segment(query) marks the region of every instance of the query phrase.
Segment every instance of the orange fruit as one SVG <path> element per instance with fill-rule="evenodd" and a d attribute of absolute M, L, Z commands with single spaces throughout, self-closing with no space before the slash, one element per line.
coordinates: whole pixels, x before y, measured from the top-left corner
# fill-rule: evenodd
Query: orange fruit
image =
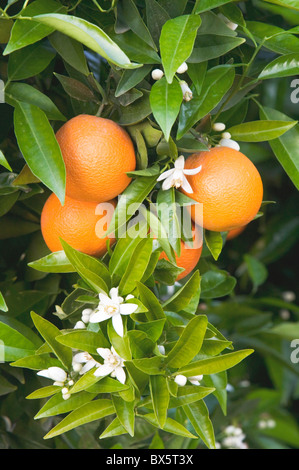
<path fill-rule="evenodd" d="M 226 240 L 230 240 L 235 238 L 239 235 L 245 230 L 246 226 L 240 226 L 242 227 L 238 227 L 229 231 L 227 235 Z"/>
<path fill-rule="evenodd" d="M 202 241 L 201 230 L 197 227 L 193 226 L 194 230 L 193 241 L 195 241 L 193 248 L 191 244 L 186 243 L 181 240 L 181 251 L 180 256 L 176 256 L 176 260 L 177 266 L 186 269 L 178 275 L 177 280 L 183 279 L 185 277 L 195 268 L 200 258 L 202 251 Z M 162 252 L 159 259 L 168 259 L 165 253 L 166 252 Z"/>
<path fill-rule="evenodd" d="M 62 246 L 59 238 L 65 241 L 74 248 L 86 254 L 94 256 L 102 256 L 107 251 L 106 244 L 107 238 L 101 238 L 107 229 L 112 217 L 114 209 L 116 205 L 115 201 L 111 201 L 98 204 L 93 202 L 87 202 L 79 201 L 66 197 L 63 207 L 54 192 L 47 200 L 43 208 L 41 216 L 41 228 L 43 237 L 49 249 L 53 252 L 62 250 Z M 111 238 L 111 243 L 115 240 Z"/>
<path fill-rule="evenodd" d="M 125 173 L 136 169 L 136 158 L 133 144 L 126 131 L 113 121 L 95 116 L 81 114 L 71 119 L 58 130 L 56 137 L 61 149 L 66 168 L 66 195 L 74 199 L 83 201 L 102 202 L 110 200 L 121 194 L 129 184 L 131 180 Z"/>
<path fill-rule="evenodd" d="M 248 224 L 256 215 L 261 205 L 263 196 L 263 184 L 259 173 L 255 166 L 245 155 L 238 151 L 227 147 L 216 147 L 208 151 L 193 154 L 187 158 L 185 165 L 185 169 L 192 169 L 202 165 L 201 171 L 194 175 L 186 176 L 192 188 L 193 193 L 185 193 L 186 195 L 202 204 L 202 213 L 195 208 L 201 209 L 199 203 L 191 206 L 191 218 L 198 224 L 209 230 L 216 231 L 227 231 Z"/>

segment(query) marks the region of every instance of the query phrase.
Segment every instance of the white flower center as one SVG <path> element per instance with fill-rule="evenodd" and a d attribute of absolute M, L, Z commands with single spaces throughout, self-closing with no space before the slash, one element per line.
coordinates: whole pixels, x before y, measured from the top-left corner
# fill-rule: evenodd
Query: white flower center
<path fill-rule="evenodd" d="M 112 353 L 104 360 L 104 363 L 114 368 L 115 369 L 117 367 L 122 365 L 122 361 L 120 357 L 118 357 Z"/>

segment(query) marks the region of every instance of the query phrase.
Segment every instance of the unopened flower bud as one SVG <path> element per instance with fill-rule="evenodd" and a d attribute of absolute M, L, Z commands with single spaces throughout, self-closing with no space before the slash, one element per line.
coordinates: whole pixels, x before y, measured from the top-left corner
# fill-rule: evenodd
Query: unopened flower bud
<path fill-rule="evenodd" d="M 227 132 L 223 132 L 221 135 L 222 138 L 227 139 L 231 139 L 231 135 L 230 133 L 226 131 Z"/>
<path fill-rule="evenodd" d="M 182 81 L 180 81 L 180 84 L 183 95 L 183 99 L 188 102 L 189 101 L 191 100 L 193 96 L 192 92 L 187 83 L 188 82 Z"/>
<path fill-rule="evenodd" d="M 151 74 L 151 75 L 153 79 L 153 80 L 157 80 L 161 79 L 164 75 L 164 72 L 162 70 L 158 69 L 154 69 Z"/>
<path fill-rule="evenodd" d="M 182 386 L 186 385 L 187 379 L 184 375 L 177 375 L 175 378 L 175 382 L 180 386 Z"/>
<path fill-rule="evenodd" d="M 179 74 L 181 74 L 185 73 L 188 69 L 188 64 L 187 66 L 186 62 L 183 62 L 179 68 L 178 68 L 176 72 Z"/>
<path fill-rule="evenodd" d="M 219 143 L 221 147 L 228 147 L 238 151 L 240 150 L 240 146 L 239 145 L 236 141 L 229 139 L 221 139 Z"/>
<path fill-rule="evenodd" d="M 85 329 L 86 327 L 85 323 L 83 321 L 79 321 L 75 324 L 74 329 Z"/>
<path fill-rule="evenodd" d="M 221 122 L 217 122 L 212 125 L 212 129 L 217 132 L 220 132 L 225 130 L 226 126 L 225 124 Z"/>

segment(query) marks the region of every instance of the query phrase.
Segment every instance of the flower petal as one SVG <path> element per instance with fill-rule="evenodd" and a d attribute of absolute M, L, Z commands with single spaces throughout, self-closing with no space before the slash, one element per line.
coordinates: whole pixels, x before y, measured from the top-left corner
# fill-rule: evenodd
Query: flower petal
<path fill-rule="evenodd" d="M 55 381 L 63 382 L 67 379 L 67 375 L 66 371 L 59 367 L 57 367 L 53 366 L 55 367 L 50 367 L 48 368 L 49 378 L 50 378 Z"/>
<path fill-rule="evenodd" d="M 188 193 L 193 193 L 193 190 L 190 184 L 185 176 L 183 178 L 183 182 L 182 186 L 181 186 L 184 191 Z"/>
<path fill-rule="evenodd" d="M 137 304 L 129 303 L 125 303 L 120 305 L 120 314 L 123 315 L 129 315 L 133 313 L 138 309 L 138 305 Z"/>
<path fill-rule="evenodd" d="M 99 294 L 100 304 L 107 305 L 109 306 L 111 303 L 111 298 L 105 294 L 101 293 Z"/>
<path fill-rule="evenodd" d="M 120 366 L 118 366 L 115 370 L 115 376 L 116 378 L 120 383 L 124 384 L 126 380 L 126 375 L 124 369 Z"/>
<path fill-rule="evenodd" d="M 174 164 L 175 168 L 175 169 L 179 170 L 183 170 L 184 168 L 185 163 L 185 159 L 183 155 L 179 156 L 176 160 Z"/>
<path fill-rule="evenodd" d="M 102 364 L 104 365 L 99 366 L 94 373 L 95 376 L 100 377 L 108 375 L 114 370 L 113 367 L 107 364 Z"/>
<path fill-rule="evenodd" d="M 41 376 L 46 378 L 50 378 L 49 374 L 48 369 L 44 369 L 46 370 L 42 370 L 36 373 L 38 374 L 36 375 Z"/>
<path fill-rule="evenodd" d="M 98 323 L 106 320 L 110 318 L 111 317 L 107 315 L 105 311 L 101 309 L 94 312 L 90 315 L 89 322 L 92 323 Z"/>
<path fill-rule="evenodd" d="M 103 359 L 107 359 L 111 354 L 111 350 L 108 348 L 97 348 L 97 352 Z"/>
<path fill-rule="evenodd" d="M 81 375 L 82 375 L 93 368 L 97 363 L 95 360 L 91 360 L 87 362 L 82 368 L 79 373 Z"/>
<path fill-rule="evenodd" d="M 165 172 L 161 173 L 159 177 L 158 176 L 157 181 L 161 181 L 167 178 L 173 174 L 174 170 L 174 168 L 172 169 L 166 170 Z"/>
<path fill-rule="evenodd" d="M 202 165 L 199 166 L 199 167 L 192 169 L 184 169 L 183 172 L 185 175 L 192 175 L 196 174 L 200 172 L 202 168 Z"/>
<path fill-rule="evenodd" d="M 119 336 L 123 337 L 124 332 L 122 319 L 120 314 L 114 314 L 112 318 L 112 324 L 114 329 Z"/>
<path fill-rule="evenodd" d="M 162 185 L 162 189 L 165 190 L 167 190 L 171 188 L 174 184 L 174 181 L 173 176 L 174 175 L 170 176 L 166 179 L 165 180 Z"/>

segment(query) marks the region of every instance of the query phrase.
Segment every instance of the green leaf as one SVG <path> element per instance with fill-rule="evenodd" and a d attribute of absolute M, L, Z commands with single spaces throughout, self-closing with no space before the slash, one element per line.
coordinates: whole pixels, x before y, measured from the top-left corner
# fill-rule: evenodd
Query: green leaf
<path fill-rule="evenodd" d="M 54 29 L 48 26 L 47 26 L 33 22 L 27 19 L 16 19 L 13 26 L 9 42 L 4 52 L 4 55 L 10 54 L 11 52 L 37 42 L 52 33 Z M 52 0 L 38 0 L 31 3 L 22 11 L 22 16 L 28 17 L 41 14 L 59 12 L 64 12 L 67 8 L 59 3 Z"/>
<path fill-rule="evenodd" d="M 263 41 L 263 46 L 268 49 L 281 54 L 285 54 L 294 53 L 298 52 L 299 43 L 299 39 L 294 35 L 288 33 L 288 32 L 281 28 L 272 24 L 270 24 L 254 21 L 247 21 L 247 27 L 254 37 L 257 42 L 260 43 Z M 245 29 L 245 34 L 247 34 Z"/>
<path fill-rule="evenodd" d="M 179 368 L 189 363 L 200 351 L 205 334 L 207 326 L 208 321 L 206 316 L 200 315 L 190 320 L 176 343 L 169 353 L 165 361 L 168 366 L 172 368 Z"/>
<path fill-rule="evenodd" d="M 115 411 L 119 420 L 122 425 L 131 436 L 134 436 L 134 423 L 135 419 L 134 410 L 134 402 L 129 402 L 125 401 L 121 398 L 114 395 L 112 396 L 112 400 L 115 410 Z"/>
<path fill-rule="evenodd" d="M 61 84 L 65 92 L 71 97 L 80 101 L 89 102 L 98 102 L 98 100 L 95 96 L 93 92 L 85 85 L 79 81 L 73 78 L 56 73 L 54 74 Z"/>
<path fill-rule="evenodd" d="M 50 35 L 49 39 L 51 44 L 64 60 L 76 70 L 86 76 L 89 74 L 89 71 L 84 52 L 83 46 L 77 41 L 57 31 Z"/>
<path fill-rule="evenodd" d="M 133 0 L 123 0 L 118 3 L 117 7 L 118 11 L 118 15 L 120 16 L 122 23 L 126 24 L 139 38 L 145 42 L 154 49 L 157 49 L 148 29 L 140 15 L 139 11 Z"/>
<path fill-rule="evenodd" d="M 142 90 L 143 96 L 137 100 L 129 106 L 120 106 L 119 110 L 121 115 L 118 123 L 123 126 L 130 126 L 138 123 L 142 121 L 151 114 L 151 109 L 149 99 L 149 92 L 146 90 Z"/>
<path fill-rule="evenodd" d="M 196 39 L 193 51 L 188 60 L 188 63 L 199 63 L 216 58 L 220 57 L 226 54 L 233 49 L 238 47 L 245 42 L 245 39 L 237 37 L 231 36 L 224 36 L 209 34 L 200 34 Z"/>
<path fill-rule="evenodd" d="M 153 240 L 150 238 L 145 238 L 140 241 L 133 252 L 130 260 L 127 266 L 127 268 L 120 282 L 119 287 L 121 295 L 126 295 L 132 292 L 135 288 L 138 281 L 141 281 L 149 262 L 151 256 Z"/>
<path fill-rule="evenodd" d="M 215 260 L 218 260 L 219 256 L 221 253 L 223 246 L 223 240 L 220 232 L 208 231 L 204 231 L 205 236 L 205 240 L 208 248 L 210 252 Z"/>
<path fill-rule="evenodd" d="M 123 427 L 119 419 L 117 418 L 115 418 L 107 427 L 99 437 L 100 439 L 112 437 L 120 435 L 125 434 L 127 433 L 126 429 Z"/>
<path fill-rule="evenodd" d="M 152 400 L 155 417 L 158 423 L 160 428 L 163 428 L 166 422 L 167 417 L 167 413 L 169 402 L 169 393 L 167 383 L 167 379 L 160 375 L 156 375 L 158 376 L 152 375 L 154 376 L 150 376 L 149 384 L 151 397 Z"/>
<path fill-rule="evenodd" d="M 107 235 L 123 228 L 128 220 L 130 219 L 133 214 L 129 208 L 134 207 L 134 211 L 137 211 L 139 207 L 144 200 L 150 192 L 154 187 L 156 183 L 156 175 L 151 177 L 139 177 L 134 180 L 124 191 L 119 198 L 117 206 L 113 214 L 113 217 L 108 230 L 106 234 Z M 123 235 L 118 234 L 120 239 Z"/>
<path fill-rule="evenodd" d="M 115 92 L 115 97 L 119 97 L 125 93 L 133 88 L 141 82 L 151 70 L 151 66 L 149 65 L 144 65 L 143 67 L 133 70 L 124 70 L 124 71 L 119 81 Z"/>
<path fill-rule="evenodd" d="M 7 161 L 2 151 L 0 149 L 0 165 L 1 165 L 5 168 L 10 171 L 12 171 L 12 169 L 8 162 Z"/>
<path fill-rule="evenodd" d="M 213 9 L 230 2 L 232 0 L 197 0 L 193 11 L 195 12 L 193 13 L 201 13 L 205 11 Z"/>
<path fill-rule="evenodd" d="M 210 270 L 212 271 L 208 271 L 202 275 L 201 286 L 201 298 L 213 298 L 222 297 L 232 292 L 236 284 L 236 279 L 228 274 L 227 272 L 223 271 L 214 271 Z"/>
<path fill-rule="evenodd" d="M 7 306 L 4 298 L 2 293 L 1 292 L 0 290 L 0 310 L 4 312 L 7 312 L 8 311 L 8 307 Z"/>
<path fill-rule="evenodd" d="M 176 192 L 173 187 L 168 190 L 159 189 L 156 201 L 156 207 L 158 216 L 167 233 L 170 245 L 172 246 L 177 256 L 180 256 L 181 248 L 181 229 L 179 219 L 178 209 L 176 199 Z"/>
<path fill-rule="evenodd" d="M 131 330 L 127 333 L 130 343 L 130 348 L 132 352 L 132 358 L 143 358 L 152 354 L 155 344 L 148 336 L 145 332 L 136 330 Z"/>
<path fill-rule="evenodd" d="M 51 253 L 38 260 L 27 263 L 32 268 L 42 272 L 59 273 L 66 273 L 75 272 L 75 268 L 73 266 L 69 261 L 63 250 L 58 252 Z"/>
<path fill-rule="evenodd" d="M 147 24 L 152 37 L 157 45 L 159 44 L 159 40 L 161 32 L 163 26 L 170 18 L 168 12 L 155 0 L 146 0 L 146 14 Z"/>
<path fill-rule="evenodd" d="M 296 125 L 298 121 L 291 121 L 262 120 L 256 121 L 242 123 L 238 125 L 232 127 L 227 131 L 231 133 L 232 138 L 238 141 L 245 142 L 258 142 L 271 140 L 279 137 Z"/>
<path fill-rule="evenodd" d="M 34 370 L 38 370 L 38 371 L 46 369 L 53 366 L 61 367 L 62 366 L 61 362 L 56 359 L 57 358 L 53 358 L 48 354 L 37 354 L 25 357 L 19 359 L 9 364 L 14 367 L 19 367 L 26 368 Z"/>
<path fill-rule="evenodd" d="M 59 343 L 74 349 L 78 349 L 89 352 L 91 354 L 96 354 L 99 347 L 105 348 L 109 348 L 109 343 L 102 333 L 101 331 L 96 332 L 84 330 L 75 330 L 67 333 L 58 335 L 56 339 Z"/>
<path fill-rule="evenodd" d="M 128 389 L 128 386 L 122 384 L 117 380 L 110 377 L 104 377 L 98 382 L 89 387 L 88 386 L 88 391 L 92 393 L 114 393 L 126 390 Z"/>
<path fill-rule="evenodd" d="M 183 94 L 179 82 L 175 80 L 170 85 L 164 76 L 161 79 L 155 82 L 151 89 L 150 96 L 150 102 L 153 114 L 164 134 L 166 141 L 168 141 L 172 127 L 178 115 L 183 98 Z"/>
<path fill-rule="evenodd" d="M 8 77 L 10 81 L 17 80 L 21 80 L 37 75 L 45 69 L 53 59 L 55 54 L 52 50 L 46 49 L 42 44 L 36 43 L 14 52 L 10 55 L 8 63 Z"/>
<path fill-rule="evenodd" d="M 209 417 L 209 412 L 207 407 L 203 400 L 198 401 L 198 402 L 186 405 L 183 406 L 183 410 L 190 421 L 194 429 L 198 435 L 209 448 L 216 449 L 214 432 L 212 423 Z"/>
<path fill-rule="evenodd" d="M 231 87 L 233 83 L 235 75 L 234 69 L 229 65 L 221 65 L 209 69 L 205 76 L 200 95 L 193 94 L 193 100 L 182 104 L 180 115 L 177 136 L 178 140 L 182 138 L 186 132 L 202 118 L 214 109 Z"/>
<path fill-rule="evenodd" d="M 164 426 L 163 429 L 166 432 L 180 436 L 188 438 L 196 438 L 196 436 L 188 431 L 184 426 L 175 420 L 171 418 L 167 418 Z M 150 413 L 140 416 L 151 424 L 158 428 L 160 427 L 158 423 L 154 414 L 155 413 Z"/>
<path fill-rule="evenodd" d="M 133 68 L 138 67 L 141 65 L 132 63 L 127 56 L 111 38 L 99 27 L 81 18 L 69 15 L 57 14 L 49 14 L 47 15 L 42 15 L 34 16 L 33 20 L 55 29 L 80 42 L 103 57 L 109 62 L 122 68 Z"/>
<path fill-rule="evenodd" d="M 155 357 L 139 359 L 134 359 L 132 362 L 134 366 L 138 369 L 139 369 L 146 374 L 151 375 L 164 375 L 165 372 L 161 369 L 162 365 L 162 358 L 158 356 L 153 356 Z"/>
<path fill-rule="evenodd" d="M 265 282 L 268 276 L 268 272 L 264 264 L 252 256 L 247 254 L 245 256 L 244 254 L 244 259 L 247 266 L 248 272 L 249 275 L 253 283 L 254 287 L 255 288 L 256 288 L 261 285 Z"/>
<path fill-rule="evenodd" d="M 257 78 L 262 80 L 266 79 L 284 77 L 297 75 L 299 72 L 299 54 L 297 53 L 290 54 L 284 55 L 277 58 L 268 64 L 262 71 Z"/>
<path fill-rule="evenodd" d="M 271 329 L 267 330 L 267 333 L 276 335 L 289 341 L 291 341 L 299 337 L 299 322 L 288 322 L 284 323 L 278 324 L 271 328 Z"/>
<path fill-rule="evenodd" d="M 56 356 L 67 369 L 71 369 L 72 359 L 72 350 L 68 347 L 61 344 L 55 338 L 61 334 L 59 329 L 54 325 L 45 319 L 33 312 L 31 312 L 31 316 L 35 326 Z"/>
<path fill-rule="evenodd" d="M 224 355 L 196 361 L 191 363 L 180 369 L 174 375 L 180 374 L 184 375 L 188 377 L 198 375 L 208 375 L 218 373 L 233 367 L 255 351 L 251 349 L 247 349 L 243 350 L 230 353 Z"/>
<path fill-rule="evenodd" d="M 40 419 L 61 414 L 66 413 L 82 406 L 88 403 L 95 398 L 96 394 L 86 392 L 82 392 L 71 396 L 71 397 L 66 400 L 64 400 L 61 393 L 56 394 L 51 398 L 47 402 L 35 416 L 34 419 Z"/>
<path fill-rule="evenodd" d="M 208 376 L 205 376 L 204 380 L 206 385 L 210 387 L 215 387 L 215 389 L 213 393 L 217 399 L 219 403 L 224 414 L 225 416 L 227 412 L 227 373 L 228 372 L 224 371 L 216 374 L 212 374 Z"/>
<path fill-rule="evenodd" d="M 31 104 L 36 106 L 45 112 L 46 116 L 51 120 L 56 120 L 65 121 L 66 119 L 55 105 L 50 98 L 37 89 L 25 83 L 12 83 L 7 86 L 6 91 L 6 101 L 15 106 L 15 101 L 19 101 Z"/>
<path fill-rule="evenodd" d="M 85 282 L 96 292 L 107 293 L 108 291 L 108 287 L 110 284 L 110 276 L 109 272 L 104 264 L 99 260 L 93 257 L 80 252 L 76 250 L 66 243 L 65 241 L 61 240 L 61 243 L 68 259 L 71 263 L 75 269 Z"/>
<path fill-rule="evenodd" d="M 177 396 L 175 397 L 170 397 L 169 408 L 175 408 L 196 402 L 202 399 L 215 391 L 215 388 L 211 388 L 194 385 L 189 385 L 183 386 L 178 387 Z"/>
<path fill-rule="evenodd" d="M 293 9 L 299 11 L 299 1 L 297 0 L 266 0 L 267 2 L 272 3 L 276 5 L 279 5 L 283 7 Z"/>
<path fill-rule="evenodd" d="M 165 314 L 161 305 L 159 301 L 155 295 L 149 288 L 142 284 L 138 282 L 137 284 L 138 290 L 140 297 L 142 303 L 147 309 L 146 315 L 149 321 L 160 320 L 158 319 L 163 319 L 165 318 Z"/>
<path fill-rule="evenodd" d="M 115 410 L 111 400 L 105 399 L 99 399 L 83 405 L 73 411 L 67 416 L 43 438 L 47 439 L 51 438 L 66 432 L 79 426 L 96 420 L 102 419 L 103 417 L 111 415 L 115 413 Z"/>
<path fill-rule="evenodd" d="M 137 326 L 138 330 L 145 332 L 148 337 L 154 342 L 158 341 L 163 331 L 164 323 L 165 325 L 166 318 L 164 318 L 159 320 L 149 321 L 145 323 L 139 323 Z"/>
<path fill-rule="evenodd" d="M 50 385 L 50 386 L 43 387 L 37 390 L 36 390 L 27 396 L 26 395 L 26 399 L 37 399 L 46 398 L 55 394 L 60 391 L 61 391 L 61 387 L 59 386 Z"/>
<path fill-rule="evenodd" d="M 196 15 L 184 15 L 167 21 L 162 28 L 160 39 L 160 47 L 161 57 L 166 79 L 168 83 L 172 83 L 173 78 L 177 70 L 182 63 L 188 59 L 192 51 L 197 31 L 201 23 L 200 17 Z"/>
<path fill-rule="evenodd" d="M 124 237 L 119 238 L 113 250 L 109 263 L 109 270 L 112 276 L 115 275 L 122 277 L 124 274 L 127 267 L 129 261 L 132 256 L 132 254 L 142 239 L 139 233 L 136 231 L 132 233 L 126 233 Z M 144 227 L 146 228 L 146 224 Z"/>
<path fill-rule="evenodd" d="M 201 280 L 200 278 L 199 271 L 196 271 L 180 289 L 171 297 L 163 303 L 163 308 L 170 311 L 179 312 L 187 309 L 189 305 L 196 293 L 200 292 L 200 284 Z"/>
<path fill-rule="evenodd" d="M 15 132 L 19 147 L 32 173 L 44 183 L 48 188 L 54 192 L 63 204 L 65 197 L 65 179 L 66 181 L 65 167 L 61 152 L 53 131 L 44 112 L 35 106 L 27 103 L 23 103 L 19 102 L 16 106 L 14 114 L 14 118 Z"/>
<path fill-rule="evenodd" d="M 0 326 L 0 335 L 1 343 L 0 348 L 1 356 L 1 360 L 5 360 L 6 362 L 15 361 L 26 356 L 29 356 L 35 353 L 36 346 L 20 332 L 18 331 L 8 324 L 4 323 L 1 317 Z"/>
<path fill-rule="evenodd" d="M 299 139 L 299 126 L 297 123 L 288 133 L 270 141 L 269 143 L 276 157 L 295 186 L 299 190 L 299 149 L 298 145 Z M 288 121 L 291 119 L 284 114 L 268 107 L 265 107 L 260 111 L 262 119 L 279 119 L 283 121 Z"/>

